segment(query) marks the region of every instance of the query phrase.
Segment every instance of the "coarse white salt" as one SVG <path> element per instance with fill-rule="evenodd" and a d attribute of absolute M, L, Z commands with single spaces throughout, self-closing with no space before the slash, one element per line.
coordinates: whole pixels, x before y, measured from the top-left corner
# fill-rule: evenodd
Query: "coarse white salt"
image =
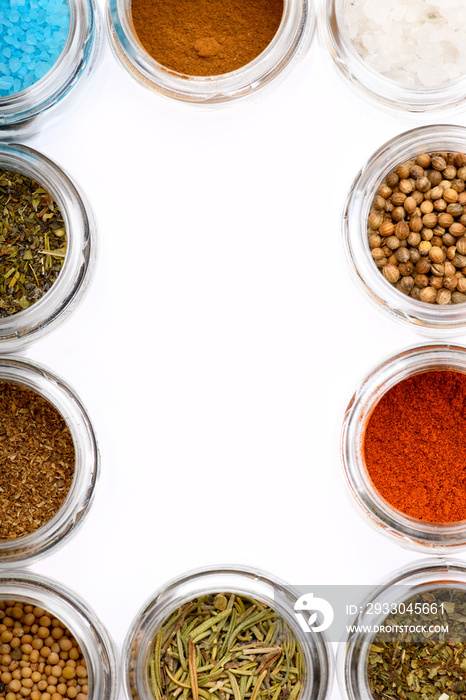
<path fill-rule="evenodd" d="M 348 37 L 357 53 L 373 70 L 406 87 L 437 88 L 466 75 L 466 0 L 342 0 L 343 19 Z"/>

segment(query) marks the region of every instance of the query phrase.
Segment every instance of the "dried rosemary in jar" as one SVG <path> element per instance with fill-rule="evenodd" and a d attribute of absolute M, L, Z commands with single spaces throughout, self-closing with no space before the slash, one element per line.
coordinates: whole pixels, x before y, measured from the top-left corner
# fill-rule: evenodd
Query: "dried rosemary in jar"
<path fill-rule="evenodd" d="M 44 525 L 58 512 L 64 501 L 72 483 L 75 466 L 75 452 L 71 433 L 65 421 L 58 411 L 49 401 L 30 389 L 11 383 L 0 383 L 0 540 L 11 540 L 28 535 Z"/>
<path fill-rule="evenodd" d="M 396 630 L 390 634 L 386 632 L 373 638 L 367 657 L 367 677 L 370 691 L 375 700 L 463 700 L 466 696 L 466 590 L 457 588 L 442 588 L 415 595 L 394 606 L 394 612 L 387 617 L 382 625 L 385 630 Z"/>
<path fill-rule="evenodd" d="M 148 670 L 153 695 L 156 700 L 163 698 L 190 700 L 251 700 L 266 698 L 273 700 L 298 700 L 305 682 L 305 663 L 302 650 L 295 636 L 285 621 L 270 607 L 254 599 L 232 593 L 218 593 L 197 598 L 178 609 L 165 621 L 156 636 Z"/>
<path fill-rule="evenodd" d="M 441 305 L 459 304 L 466 302 L 466 154 L 457 152 L 420 153 L 415 159 L 403 163 L 387 175 L 373 200 L 368 220 L 368 240 L 373 260 L 386 280 L 404 294 L 422 302 Z"/>
<path fill-rule="evenodd" d="M 40 299 L 52 286 L 57 279 L 65 260 L 67 243 L 65 226 L 59 207 L 50 194 L 38 183 L 26 175 L 12 170 L 0 168 L 0 317 L 7 317 L 26 309 Z"/>

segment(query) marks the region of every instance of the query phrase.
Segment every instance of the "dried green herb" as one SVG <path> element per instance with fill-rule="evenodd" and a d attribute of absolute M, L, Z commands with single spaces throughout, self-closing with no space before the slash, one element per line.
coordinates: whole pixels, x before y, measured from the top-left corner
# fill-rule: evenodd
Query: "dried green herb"
<path fill-rule="evenodd" d="M 0 168 L 0 317 L 8 317 L 27 308 L 43 296 L 51 287 L 56 280 L 62 268 L 66 253 L 66 233 L 63 219 L 59 207 L 51 196 L 41 185 L 22 173 Z"/>
<path fill-rule="evenodd" d="M 11 540 L 30 534 L 50 520 L 63 504 L 72 482 L 75 465 L 75 451 L 70 431 L 63 418 L 51 403 L 32 390 L 10 383 L 0 383 L 0 540 Z"/>
<path fill-rule="evenodd" d="M 178 609 L 166 620 L 156 636 L 148 670 L 153 695 L 156 700 L 171 700 L 179 697 L 183 700 L 258 700 L 265 697 L 274 700 L 298 700 L 305 682 L 305 662 L 301 648 L 289 626 L 272 608 L 251 598 L 230 593 L 218 593 L 197 598 Z"/>
<path fill-rule="evenodd" d="M 386 635 L 373 637 L 367 659 L 367 673 L 370 691 L 376 700 L 384 700 L 388 698 L 408 700 L 466 700 L 466 590 L 452 589 L 436 589 L 410 598 L 403 604 L 411 608 L 410 612 L 397 612 L 387 617 L 383 624 L 392 628 L 396 627 L 405 629 L 388 640 Z M 416 604 L 429 604 L 421 614 L 414 615 L 412 606 Z M 423 626 L 422 639 L 413 627 Z M 447 627 L 448 631 L 439 631 L 438 627 Z"/>

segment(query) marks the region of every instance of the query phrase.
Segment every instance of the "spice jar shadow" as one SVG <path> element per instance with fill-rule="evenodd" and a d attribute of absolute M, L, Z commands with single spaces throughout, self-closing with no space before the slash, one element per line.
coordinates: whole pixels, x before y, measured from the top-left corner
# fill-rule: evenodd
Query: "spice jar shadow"
<path fill-rule="evenodd" d="M 466 129 L 460 126 L 444 125 L 434 125 L 411 130 L 392 139 L 375 152 L 356 177 L 348 194 L 342 217 L 342 231 L 345 249 L 353 280 L 371 302 L 393 320 L 406 324 L 420 334 L 435 337 L 463 333 L 466 325 L 466 303 L 439 305 L 420 301 L 399 290 L 385 278 L 375 263 L 368 239 L 368 223 L 372 205 L 379 189 L 387 176 L 403 164 L 423 154 L 442 152 L 464 153 L 466 149 Z"/>
<path fill-rule="evenodd" d="M 97 441 L 93 426 L 86 410 L 81 401 L 72 388 L 62 379 L 43 366 L 14 356 L 0 357 L 0 383 L 15 385 L 35 394 L 49 402 L 58 412 L 64 420 L 70 432 L 74 448 L 74 472 L 70 488 L 59 510 L 42 526 L 26 535 L 14 538 L 0 540 L 0 567 L 24 565 L 47 555 L 61 546 L 74 534 L 83 522 L 93 502 L 96 485 L 100 471 L 100 459 Z M 16 450 L 28 453 L 24 442 Z M 8 451 L 6 446 L 2 450 L 4 460 L 8 459 Z M 8 437 L 4 435 L 2 439 L 8 441 Z M 27 508 L 27 503 L 19 505 Z M 41 456 L 36 453 L 36 460 Z"/>
<path fill-rule="evenodd" d="M 64 321 L 70 314 L 82 297 L 90 281 L 94 267 L 96 254 L 95 225 L 93 213 L 83 194 L 77 186 L 59 166 L 38 152 L 25 146 L 9 144 L 2 144 L 0 148 L 0 170 L 15 171 L 35 181 L 55 200 L 63 217 L 66 234 L 66 254 L 63 264 L 56 280 L 41 298 L 19 312 L 0 318 L 0 350 L 7 352 L 16 350 L 41 337 Z M 13 230 L 17 224 L 11 202 L 9 216 L 4 218 L 4 224 Z M 21 244 L 17 243 L 11 245 L 10 255 L 15 255 L 16 248 Z M 18 275 L 13 275 L 7 281 L 9 286 L 20 275 L 18 269 Z M 44 251 L 45 258 L 57 251 Z M 43 222 L 37 219 L 34 223 L 43 227 Z M 24 262 L 20 255 L 19 266 Z M 14 256 L 11 264 L 14 271 Z"/>
<path fill-rule="evenodd" d="M 284 0 L 283 15 L 277 32 L 266 48 L 255 58 L 245 65 L 232 71 L 211 75 L 191 75 L 166 68 L 147 53 L 137 35 L 132 17 L 131 0 L 108 0 L 107 11 L 107 28 L 113 53 L 122 66 L 137 80 L 145 86 L 163 96 L 208 109 L 217 108 L 238 100 L 254 99 L 286 76 L 310 46 L 315 26 L 315 15 L 311 0 Z M 197 53 L 205 53 L 208 59 L 213 46 L 210 25 L 206 35 L 201 37 L 203 44 L 197 44 Z M 180 66 L 185 65 L 185 71 L 190 65 L 189 61 L 175 63 Z M 248 34 L 242 26 L 238 33 L 247 38 Z M 227 62 L 223 66 L 228 70 L 231 65 Z"/>
<path fill-rule="evenodd" d="M 353 503 L 359 512 L 373 527 L 405 548 L 438 554 L 466 547 L 466 520 L 449 522 L 430 522 L 410 516 L 394 507 L 376 488 L 370 475 L 370 464 L 366 463 L 365 448 L 366 432 L 369 421 L 382 397 L 403 381 L 425 373 L 441 371 L 466 374 L 466 348 L 452 345 L 422 345 L 407 350 L 387 359 L 378 366 L 362 381 L 347 408 L 343 423 L 341 441 L 341 456 L 345 479 Z M 390 433 L 390 439 L 395 442 L 402 437 L 406 445 L 406 436 L 412 435 L 412 449 L 421 451 L 422 435 L 422 426 L 407 428 L 403 435 L 396 431 L 396 426 Z M 451 460 L 452 464 L 438 466 L 437 480 L 440 485 L 442 469 L 451 469 L 457 460 Z M 431 459 L 426 462 L 426 475 L 435 474 L 435 463 Z M 403 495 L 404 484 L 401 480 L 391 486 Z M 431 431 L 433 438 L 442 439 L 441 428 L 437 427 L 437 432 Z M 428 487 L 424 486 L 419 498 L 428 499 Z M 464 475 L 455 473 L 460 486 Z M 411 466 L 407 457 L 404 461 L 407 471 Z M 424 499 L 417 502 L 422 513 Z M 426 397 L 425 410 L 429 415 L 429 404 Z M 406 401 L 409 405 L 410 393 L 406 391 Z M 414 492 L 412 497 L 413 505 L 417 503 Z M 457 497 L 452 493 L 451 499 Z M 433 479 L 432 488 L 436 485 Z M 429 504 L 427 500 L 426 513 Z"/>
<path fill-rule="evenodd" d="M 299 700 L 323 700 L 330 694 L 333 669 L 333 659 L 331 649 L 324 635 L 320 632 L 310 635 L 304 634 L 294 614 L 294 604 L 299 596 L 282 582 L 268 574 L 241 567 L 226 567 L 218 569 L 206 568 L 191 572 L 172 580 L 147 601 L 134 620 L 123 645 L 123 679 L 125 693 L 128 699 L 155 700 L 151 687 L 149 670 L 155 641 L 161 628 L 180 607 L 186 609 L 188 603 L 204 596 L 223 594 L 227 598 L 233 594 L 251 599 L 271 608 L 288 626 L 302 650 L 306 669 L 304 685 L 299 695 Z"/>

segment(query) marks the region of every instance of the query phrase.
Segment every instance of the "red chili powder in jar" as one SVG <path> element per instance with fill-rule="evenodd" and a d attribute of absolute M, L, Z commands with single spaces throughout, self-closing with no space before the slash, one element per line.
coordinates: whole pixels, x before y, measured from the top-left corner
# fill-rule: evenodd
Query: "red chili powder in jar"
<path fill-rule="evenodd" d="M 418 374 L 401 381 L 385 393 L 374 408 L 366 424 L 363 443 L 363 452 L 366 466 L 373 484 L 382 497 L 394 508 L 416 519 L 433 523 L 446 523 L 466 520 L 466 373 L 449 370 L 436 370 Z"/>

